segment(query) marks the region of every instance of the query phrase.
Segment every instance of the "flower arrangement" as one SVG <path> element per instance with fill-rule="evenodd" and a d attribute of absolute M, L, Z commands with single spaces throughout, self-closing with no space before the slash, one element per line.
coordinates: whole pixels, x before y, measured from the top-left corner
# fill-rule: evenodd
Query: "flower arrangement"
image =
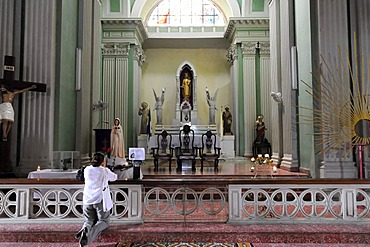
<path fill-rule="evenodd" d="M 104 147 L 103 146 L 102 151 L 106 157 L 107 156 L 109 159 L 110 157 L 110 152 L 113 150 L 109 147 Z"/>

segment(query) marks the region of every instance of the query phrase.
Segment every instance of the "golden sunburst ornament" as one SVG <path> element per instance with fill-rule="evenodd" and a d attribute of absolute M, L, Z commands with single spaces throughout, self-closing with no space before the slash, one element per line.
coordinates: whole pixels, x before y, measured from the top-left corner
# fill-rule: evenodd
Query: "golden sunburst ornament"
<path fill-rule="evenodd" d="M 370 100 L 369 85 L 370 65 L 369 58 L 365 62 L 365 56 L 363 53 L 359 58 L 357 54 L 357 44 L 355 35 L 353 63 L 352 64 L 348 50 L 346 50 L 346 60 L 343 59 L 340 47 L 338 49 L 338 63 L 335 64 L 335 73 L 321 54 L 324 68 L 320 68 L 320 75 L 321 87 L 313 88 L 303 81 L 303 83 L 311 89 L 305 91 L 313 96 L 314 102 L 319 102 L 319 107 L 316 109 L 310 109 L 306 107 L 299 106 L 297 107 L 312 111 L 312 116 L 300 115 L 302 120 L 299 124 L 309 124 L 314 126 L 315 145 L 322 147 L 320 153 L 324 153 L 330 150 L 346 150 L 346 157 L 350 153 L 353 147 L 370 145 Z"/>

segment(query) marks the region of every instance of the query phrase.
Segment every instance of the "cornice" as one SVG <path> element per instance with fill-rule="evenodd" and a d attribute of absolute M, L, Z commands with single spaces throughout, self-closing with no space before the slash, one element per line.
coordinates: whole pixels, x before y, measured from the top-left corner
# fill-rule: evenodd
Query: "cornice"
<path fill-rule="evenodd" d="M 228 39 L 232 39 L 233 35 L 236 31 L 238 29 L 246 29 L 250 30 L 259 29 L 264 29 L 268 30 L 269 28 L 269 19 L 261 19 L 241 18 L 230 18 L 228 26 L 225 32 L 224 37 Z"/>
<path fill-rule="evenodd" d="M 148 36 L 143 24 L 141 18 L 127 18 L 123 19 L 105 19 L 101 20 L 102 26 L 103 31 L 107 31 L 112 29 L 129 30 L 135 29 L 137 33 L 140 37 L 142 42 L 148 38 Z"/>

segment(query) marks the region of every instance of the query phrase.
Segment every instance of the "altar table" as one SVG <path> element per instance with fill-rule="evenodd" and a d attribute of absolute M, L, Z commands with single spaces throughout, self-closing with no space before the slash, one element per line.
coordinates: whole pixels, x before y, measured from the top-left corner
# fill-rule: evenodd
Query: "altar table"
<path fill-rule="evenodd" d="M 39 171 L 33 171 L 28 174 L 28 178 L 31 179 L 37 179 L 44 178 L 48 179 L 52 178 L 59 179 L 76 179 L 76 177 L 78 169 L 66 170 L 57 170 L 47 169 L 43 169 Z"/>

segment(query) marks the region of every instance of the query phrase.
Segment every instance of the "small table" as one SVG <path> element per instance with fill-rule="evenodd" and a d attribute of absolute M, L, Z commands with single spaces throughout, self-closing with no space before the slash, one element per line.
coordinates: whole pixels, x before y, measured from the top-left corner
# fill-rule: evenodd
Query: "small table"
<path fill-rule="evenodd" d="M 36 179 L 45 178 L 50 179 L 48 178 L 63 179 L 76 179 L 76 177 L 78 169 L 66 170 L 42 169 L 44 170 L 37 171 L 33 171 L 28 174 L 28 179 Z"/>

